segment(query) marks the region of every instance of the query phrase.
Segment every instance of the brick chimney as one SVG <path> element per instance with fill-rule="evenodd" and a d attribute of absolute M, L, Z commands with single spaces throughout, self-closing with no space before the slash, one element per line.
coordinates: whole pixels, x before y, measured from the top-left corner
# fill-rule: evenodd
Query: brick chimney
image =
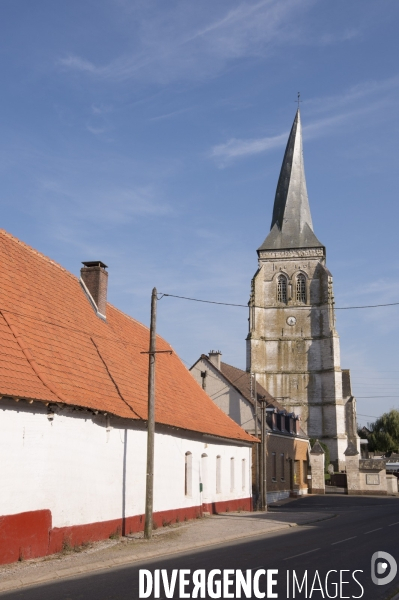
<path fill-rule="evenodd" d="M 218 349 L 217 351 L 211 350 L 209 353 L 209 359 L 212 364 L 219 370 L 221 369 L 221 358 L 222 354 Z"/>
<path fill-rule="evenodd" d="M 81 263 L 85 266 L 81 268 L 81 278 L 95 303 L 98 312 L 105 317 L 106 315 L 107 292 L 108 276 L 108 272 L 106 271 L 107 265 L 106 265 L 100 261 L 88 261 Z"/>

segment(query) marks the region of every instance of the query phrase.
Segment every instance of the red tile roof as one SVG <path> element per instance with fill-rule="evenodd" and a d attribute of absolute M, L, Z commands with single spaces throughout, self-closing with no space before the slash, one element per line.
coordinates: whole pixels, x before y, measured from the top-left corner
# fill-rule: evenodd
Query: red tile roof
<path fill-rule="evenodd" d="M 0 395 L 61 403 L 106 412 L 126 418 L 147 420 L 147 394 L 148 354 L 139 354 L 149 348 L 149 329 L 108 303 L 106 322 L 96 315 L 77 278 L 59 265 L 4 231 L 0 231 Z M 228 438 L 249 441 L 254 440 L 219 409 L 201 388 L 174 352 L 158 355 L 156 369 L 156 421 L 166 425 Z M 171 346 L 158 335 L 157 350 L 172 350 Z"/>

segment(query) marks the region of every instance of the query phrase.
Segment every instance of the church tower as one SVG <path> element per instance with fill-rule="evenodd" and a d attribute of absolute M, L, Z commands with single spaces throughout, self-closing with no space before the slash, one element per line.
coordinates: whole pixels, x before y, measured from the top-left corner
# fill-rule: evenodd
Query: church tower
<path fill-rule="evenodd" d="M 255 374 L 257 381 L 289 411 L 300 415 L 302 428 L 311 438 L 317 438 L 328 445 L 331 459 L 338 467 L 342 464 L 350 436 L 355 442 L 354 400 L 351 396 L 348 371 L 341 372 L 339 339 L 335 326 L 334 302 L 332 276 L 326 266 L 326 249 L 314 233 L 307 192 L 303 157 L 301 120 L 298 108 L 289 137 L 277 186 L 270 231 L 262 245 L 258 249 L 258 269 L 252 281 L 249 305 L 249 333 L 247 339 L 247 370 Z"/>

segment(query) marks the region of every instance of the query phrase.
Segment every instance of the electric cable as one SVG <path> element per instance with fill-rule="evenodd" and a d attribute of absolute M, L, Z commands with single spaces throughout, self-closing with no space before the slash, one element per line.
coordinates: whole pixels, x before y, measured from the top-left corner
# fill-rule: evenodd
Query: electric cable
<path fill-rule="evenodd" d="M 203 303 L 236 307 L 253 308 L 257 308 L 265 310 L 284 310 L 290 307 L 289 305 L 283 306 L 267 306 L 269 307 L 247 304 L 243 304 L 222 302 L 188 297 L 166 293 L 159 293 L 159 300 L 165 297 L 170 297 Z M 352 306 L 342 307 L 337 307 L 333 306 L 334 310 L 344 310 L 361 309 L 394 306 L 399 305 L 398 301 L 393 303 L 371 305 Z M 294 309 L 310 310 L 312 307 L 307 305 L 305 306 L 299 306 L 290 306 Z M 329 308 L 331 304 L 325 304 L 323 305 L 319 305 L 318 308 Z"/>

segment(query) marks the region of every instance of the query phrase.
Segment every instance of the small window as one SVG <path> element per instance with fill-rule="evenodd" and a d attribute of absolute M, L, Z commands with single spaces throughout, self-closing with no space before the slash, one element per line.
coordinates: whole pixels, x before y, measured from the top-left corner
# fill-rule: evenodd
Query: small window
<path fill-rule="evenodd" d="M 296 284 L 296 298 L 297 302 L 304 303 L 306 303 L 306 280 L 304 275 L 300 273 L 297 277 Z"/>
<path fill-rule="evenodd" d="M 187 496 L 191 496 L 192 494 L 192 456 L 191 452 L 187 452 L 185 455 L 185 495 Z"/>
<path fill-rule="evenodd" d="M 285 414 L 282 413 L 280 416 L 280 428 L 281 432 L 285 432 L 286 428 L 286 419 Z"/>
<path fill-rule="evenodd" d="M 206 389 L 206 383 L 207 371 L 201 371 L 202 387 L 205 391 Z"/>
<path fill-rule="evenodd" d="M 280 454 L 281 476 L 281 481 L 285 481 L 285 457 L 284 453 L 282 453 Z"/>
<path fill-rule="evenodd" d="M 242 459 L 242 490 L 244 491 L 246 488 L 246 460 L 244 459 Z"/>
<path fill-rule="evenodd" d="M 277 461 L 276 452 L 273 452 L 272 455 L 272 481 L 275 482 L 277 478 Z"/>
<path fill-rule="evenodd" d="M 285 276 L 281 275 L 278 277 L 277 284 L 277 298 L 278 302 L 286 303 L 287 301 L 287 281 Z"/>
<path fill-rule="evenodd" d="M 208 458 L 207 454 L 203 453 L 201 457 L 201 479 L 202 485 L 203 497 L 206 498 L 208 497 Z"/>
<path fill-rule="evenodd" d="M 308 465 L 307 461 L 303 461 L 303 483 L 307 484 L 308 482 L 307 478 L 308 474 Z"/>
<path fill-rule="evenodd" d="M 217 456 L 216 459 L 216 493 L 221 493 L 221 456 Z"/>
<path fill-rule="evenodd" d="M 235 479 L 234 474 L 235 476 L 234 470 L 235 472 L 234 458 L 231 458 L 230 461 L 230 491 L 233 492 L 235 487 Z"/>
<path fill-rule="evenodd" d="M 300 462 L 299 460 L 295 460 L 294 463 L 294 483 L 295 485 L 299 485 L 300 481 Z"/>

